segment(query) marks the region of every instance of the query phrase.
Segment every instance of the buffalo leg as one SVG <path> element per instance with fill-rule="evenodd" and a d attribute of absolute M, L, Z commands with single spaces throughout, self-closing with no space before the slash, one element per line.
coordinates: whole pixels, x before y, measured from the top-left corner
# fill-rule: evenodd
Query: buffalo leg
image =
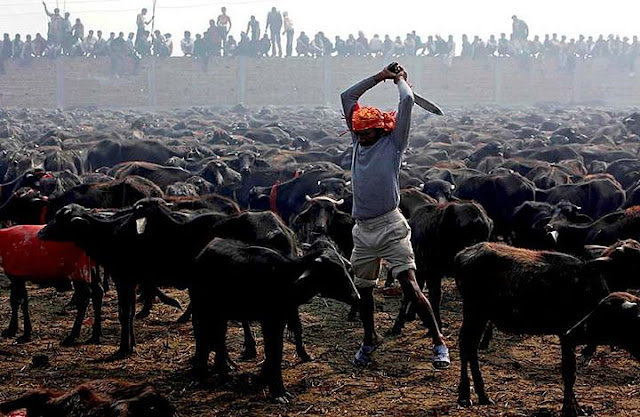
<path fill-rule="evenodd" d="M 314 359 L 307 353 L 303 340 L 302 333 L 302 324 L 300 318 L 298 310 L 293 314 L 292 314 L 287 324 L 289 330 L 293 333 L 296 349 L 296 353 L 302 362 L 309 362 Z"/>
<path fill-rule="evenodd" d="M 575 344 L 565 338 L 561 338 L 562 360 L 562 374 L 564 386 L 564 395 L 562 413 L 563 417 L 574 417 L 580 415 L 584 415 L 577 402 L 574 391 L 574 386 L 576 379 L 576 367 Z"/>
<path fill-rule="evenodd" d="M 215 356 L 213 368 L 213 372 L 218 375 L 223 379 L 227 378 L 231 369 L 229 365 L 229 358 L 226 344 L 227 320 L 223 320 L 215 317 L 212 327 L 212 344 L 215 352 Z"/>
<path fill-rule="evenodd" d="M 149 316 L 152 308 L 155 295 L 154 296 L 153 290 L 150 286 L 146 285 L 141 285 L 141 292 L 138 300 L 143 302 L 143 307 L 141 311 L 135 315 L 135 319 L 143 319 Z"/>
<path fill-rule="evenodd" d="M 468 373 L 468 366 L 470 366 L 474 384 L 479 400 L 479 404 L 490 404 L 492 403 L 486 394 L 483 380 L 479 366 L 478 355 L 478 347 L 482 333 L 488 321 L 477 316 L 477 309 L 471 310 L 467 304 L 463 304 L 463 323 L 460 331 L 459 342 L 461 368 L 460 381 L 458 387 L 458 404 L 462 406 L 471 406 L 470 391 L 470 383 Z"/>
<path fill-rule="evenodd" d="M 488 323 L 485 329 L 479 346 L 479 349 L 484 351 L 488 350 L 491 339 L 492 340 L 493 336 L 494 326 L 492 322 L 488 322 Z"/>
<path fill-rule="evenodd" d="M 24 325 L 23 323 L 24 330 L 23 335 L 17 339 L 17 343 L 25 343 L 31 341 L 32 327 L 29 311 L 28 304 L 28 296 L 26 288 L 26 281 L 18 279 L 17 281 L 22 282 L 18 287 L 20 303 L 22 308 Z"/>
<path fill-rule="evenodd" d="M 93 276 L 92 274 L 91 293 L 92 302 L 94 313 L 94 320 L 91 338 L 87 341 L 90 343 L 99 344 L 102 336 L 102 327 L 101 323 L 102 317 L 102 309 L 104 292 L 99 274 L 99 270 L 97 267 Z"/>
<path fill-rule="evenodd" d="M 70 334 L 63 340 L 62 344 L 68 346 L 75 342 L 80 334 L 81 329 L 85 316 L 89 300 L 89 291 L 90 293 L 89 285 L 85 282 L 79 281 L 75 283 L 75 294 L 77 301 L 76 317 Z"/>
<path fill-rule="evenodd" d="M 20 287 L 25 285 L 24 281 L 19 278 L 10 278 L 10 301 L 11 313 L 10 322 L 8 328 L 2 332 L 2 337 L 15 337 L 17 333 L 19 324 L 18 320 L 18 316 L 20 305 Z"/>
<path fill-rule="evenodd" d="M 203 328 L 201 316 L 195 307 L 192 316 L 192 321 L 195 344 L 195 353 L 192 362 L 192 372 L 196 381 L 203 383 L 208 373 L 207 371 L 208 359 L 211 348 L 211 345 L 209 339 L 210 331 Z"/>
<path fill-rule="evenodd" d="M 242 321 L 242 323 L 244 334 L 244 350 L 241 356 L 242 360 L 248 360 L 256 358 L 257 354 L 256 349 L 256 342 L 252 330 L 248 321 Z"/>
<path fill-rule="evenodd" d="M 400 308 L 391 331 L 391 335 L 400 335 L 404 326 L 406 322 L 406 317 L 408 313 L 409 307 L 410 309 L 410 304 L 404 296 L 403 296 Z"/>
<path fill-rule="evenodd" d="M 285 390 L 281 368 L 284 331 L 286 320 L 267 320 L 262 323 L 265 351 L 265 360 L 263 366 L 263 374 L 267 379 L 269 386 L 272 399 L 276 402 L 281 403 L 288 403 L 291 395 Z"/>
<path fill-rule="evenodd" d="M 116 284 L 118 295 L 118 310 L 119 320 L 121 327 L 120 347 L 114 356 L 121 357 L 130 355 L 133 351 L 134 341 L 132 337 L 133 329 L 133 313 L 135 309 L 135 285 L 124 282 L 120 278 Z"/>

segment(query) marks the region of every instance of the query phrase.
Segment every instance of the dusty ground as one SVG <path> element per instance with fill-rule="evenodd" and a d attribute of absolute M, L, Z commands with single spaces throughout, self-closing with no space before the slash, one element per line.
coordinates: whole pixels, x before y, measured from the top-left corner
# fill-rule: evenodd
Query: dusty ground
<path fill-rule="evenodd" d="M 446 281 L 443 317 L 449 326 L 444 329 L 451 349 L 453 364 L 448 371 L 435 371 L 431 365 L 431 344 L 417 323 L 409 323 L 401 337 L 387 337 L 376 354 L 376 365 L 362 371 L 349 364 L 361 335 L 359 323 L 346 322 L 347 306 L 317 299 L 303 308 L 304 332 L 308 350 L 316 359 L 311 363 L 298 363 L 291 343 L 285 343 L 284 375 L 286 387 L 297 396 L 291 406 L 274 405 L 267 402 L 267 388 L 253 384 L 263 358 L 260 338 L 258 361 L 238 362 L 239 368 L 232 376 L 232 381 L 224 384 L 213 378 L 211 389 L 194 388 L 188 373 L 193 344 L 190 326 L 174 324 L 179 312 L 167 306 L 156 306 L 150 318 L 136 322 L 137 352 L 133 358 L 114 363 L 99 362 L 115 350 L 119 331 L 116 313 L 116 299 L 114 290 L 106 295 L 104 323 L 105 337 L 101 346 L 60 347 L 59 343 L 71 328 L 73 315 L 61 316 L 56 314 L 71 294 L 58 294 L 52 289 L 29 288 L 31 312 L 34 323 L 34 341 L 20 346 L 13 340 L 0 340 L 0 400 L 11 398 L 37 386 L 66 388 L 90 379 L 116 377 L 131 381 L 150 381 L 174 402 L 182 416 L 328 415 L 333 416 L 534 416 L 539 417 L 557 415 L 562 399 L 559 346 L 556 337 L 514 337 L 498 332 L 489 352 L 481 353 L 481 363 L 489 393 L 496 402 L 497 406 L 462 409 L 455 403 L 459 369 L 457 342 L 461 305 L 453 283 Z M 592 414 L 600 416 L 640 416 L 639 365 L 623 352 L 610 352 L 608 348 L 600 348 L 596 357 L 588 367 L 579 367 L 576 389 L 579 400 Z M 377 323 L 382 333 L 389 329 L 398 306 L 398 297 L 380 297 Z M 0 327 L 5 328 L 9 321 L 8 282 L 3 276 L 0 280 Z M 242 345 L 241 328 L 232 325 L 228 339 L 233 358 L 238 358 Z M 50 366 L 44 369 L 31 366 L 32 357 L 40 352 L 49 356 Z M 186 293 L 170 291 L 186 305 Z M 88 338 L 89 328 L 85 327 L 82 338 Z"/>

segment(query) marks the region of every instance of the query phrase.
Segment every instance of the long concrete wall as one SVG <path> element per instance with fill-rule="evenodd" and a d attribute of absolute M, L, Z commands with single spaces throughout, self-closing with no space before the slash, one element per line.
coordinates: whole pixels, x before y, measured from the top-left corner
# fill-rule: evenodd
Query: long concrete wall
<path fill-rule="evenodd" d="M 205 69 L 200 61 L 188 58 L 148 58 L 136 64 L 128 62 L 121 65 L 122 75 L 114 76 L 110 59 L 69 58 L 33 60 L 29 65 L 15 61 L 6 61 L 4 74 L 0 74 L 0 107 L 23 107 L 68 108 L 91 106 L 117 108 L 170 108 L 196 106 L 232 106 L 239 103 L 249 106 L 278 105 L 292 106 L 339 105 L 339 93 L 351 84 L 381 69 L 386 63 L 381 58 L 363 57 L 326 57 L 321 59 L 303 58 L 280 59 L 270 58 L 213 58 Z M 526 105 L 547 102 L 572 104 L 593 103 L 615 106 L 634 106 L 640 103 L 640 73 L 635 76 L 606 59 L 579 60 L 572 70 L 561 69 L 554 60 L 532 60 L 526 64 L 511 58 L 492 58 L 482 62 L 457 58 L 450 69 L 439 58 L 405 57 L 401 61 L 408 71 L 414 89 L 431 98 L 443 107 L 480 104 L 503 105 Z M 386 86 L 372 90 L 363 100 L 371 104 L 389 107 L 395 105 L 394 85 L 389 82 Z"/>

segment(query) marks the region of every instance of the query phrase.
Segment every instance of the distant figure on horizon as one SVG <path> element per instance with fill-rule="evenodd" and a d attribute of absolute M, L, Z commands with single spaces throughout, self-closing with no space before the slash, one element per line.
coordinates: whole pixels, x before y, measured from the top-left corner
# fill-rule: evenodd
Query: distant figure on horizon
<path fill-rule="evenodd" d="M 529 33 L 529 29 L 527 25 L 524 20 L 518 19 L 517 15 L 512 15 L 512 37 L 514 41 L 526 41 L 528 37 Z"/>
<path fill-rule="evenodd" d="M 60 14 L 59 8 L 55 8 L 53 13 L 49 12 L 46 4 L 44 1 L 42 2 L 46 14 L 50 19 L 48 31 L 48 41 L 56 45 L 60 45 L 62 40 L 63 18 Z"/>
<path fill-rule="evenodd" d="M 260 25 L 259 23 L 256 19 L 254 15 L 252 15 L 248 23 L 246 32 L 248 33 L 252 42 L 257 43 L 260 39 Z"/>
<path fill-rule="evenodd" d="M 282 57 L 281 39 L 280 32 L 282 30 L 283 20 L 281 13 L 275 8 L 277 7 L 272 7 L 271 11 L 268 14 L 265 29 L 265 35 L 268 29 L 270 32 L 271 46 L 272 52 L 272 56 L 275 57 L 276 55 L 276 47 L 277 49 L 278 57 Z"/>
<path fill-rule="evenodd" d="M 283 14 L 284 33 L 286 36 L 286 57 L 292 57 L 293 48 L 294 28 L 292 19 L 288 16 L 288 12 L 286 10 Z"/>
<path fill-rule="evenodd" d="M 231 19 L 226 13 L 227 9 L 223 6 L 221 9 L 221 14 L 217 17 L 216 21 L 216 25 L 221 29 L 222 43 L 226 45 L 227 37 L 231 29 L 232 25 Z M 226 46 L 222 46 L 226 49 Z"/>
<path fill-rule="evenodd" d="M 141 40 L 145 38 L 146 26 L 150 24 L 154 20 L 153 16 L 149 21 L 145 21 L 145 17 L 147 13 L 147 8 L 142 8 L 140 13 L 137 15 L 136 20 L 137 29 L 136 38 L 136 45 L 139 39 Z"/>
<path fill-rule="evenodd" d="M 183 54 L 185 57 L 190 56 L 192 56 L 194 52 L 194 41 L 191 35 L 190 31 L 185 31 L 183 40 L 181 42 L 181 50 Z"/>

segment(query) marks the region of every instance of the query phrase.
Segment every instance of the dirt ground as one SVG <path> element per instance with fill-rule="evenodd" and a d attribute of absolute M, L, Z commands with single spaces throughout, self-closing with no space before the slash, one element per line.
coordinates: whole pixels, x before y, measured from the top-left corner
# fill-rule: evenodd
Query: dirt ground
<path fill-rule="evenodd" d="M 149 318 L 136 322 L 137 352 L 132 358 L 114 363 L 100 361 L 115 351 L 118 339 L 117 300 L 113 289 L 106 295 L 104 311 L 104 339 L 102 345 L 60 346 L 60 342 L 71 328 L 73 313 L 62 317 L 58 313 L 72 293 L 59 294 L 52 290 L 29 286 L 30 305 L 34 327 L 34 341 L 20 346 L 13 340 L 0 340 L 0 401 L 14 397 L 34 387 L 67 388 L 91 379 L 113 377 L 135 382 L 146 381 L 153 383 L 175 404 L 181 416 L 316 416 L 530 416 L 543 417 L 559 415 L 562 398 L 559 343 L 556 337 L 530 337 L 508 336 L 498 332 L 489 351 L 479 355 L 488 393 L 496 401 L 496 406 L 463 408 L 456 405 L 456 392 L 459 375 L 457 335 L 461 320 L 461 302 L 452 281 L 446 280 L 443 306 L 444 330 L 451 350 L 452 368 L 437 372 L 431 365 L 431 343 L 417 322 L 409 323 L 400 337 L 386 336 L 383 344 L 376 353 L 376 365 L 366 369 L 357 369 L 350 363 L 361 336 L 360 323 L 346 321 L 348 307 L 336 302 L 317 299 L 302 308 L 302 318 L 307 349 L 315 359 L 312 363 L 299 363 L 291 343 L 285 343 L 283 371 L 286 386 L 296 397 L 289 407 L 268 403 L 268 390 L 255 382 L 263 356 L 259 326 L 254 326 L 258 339 L 258 357 L 257 361 L 243 362 L 238 359 L 243 344 L 240 326 L 231 325 L 227 343 L 238 366 L 229 383 L 212 379 L 211 388 L 195 388 L 189 375 L 190 359 L 194 350 L 190 324 L 175 324 L 180 312 L 170 307 L 157 305 Z M 576 390 L 580 402 L 591 414 L 601 416 L 640 416 L 640 366 L 624 352 L 601 347 L 591 364 L 579 366 Z M 382 334 L 391 328 L 399 303 L 399 297 L 385 297 L 379 291 L 377 324 Z M 0 277 L 0 326 L 5 329 L 9 319 L 8 280 Z M 51 362 L 47 368 L 36 368 L 31 363 L 35 354 L 46 354 Z M 186 306 L 188 300 L 185 292 L 168 290 Z M 90 328 L 84 326 L 82 340 L 88 339 Z"/>

